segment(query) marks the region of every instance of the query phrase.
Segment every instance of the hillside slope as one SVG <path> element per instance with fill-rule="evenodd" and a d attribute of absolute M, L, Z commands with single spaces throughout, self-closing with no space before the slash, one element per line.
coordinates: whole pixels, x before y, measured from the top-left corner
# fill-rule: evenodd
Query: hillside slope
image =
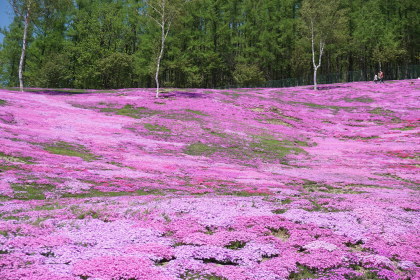
<path fill-rule="evenodd" d="M 419 80 L 408 80 L 383 84 L 359 83 L 329 85 L 316 92 L 307 87 L 274 89 L 203 90 L 195 89 L 167 91 L 161 99 L 154 99 L 153 90 L 135 89 L 79 92 L 75 91 L 35 90 L 23 93 L 0 89 L 0 255 L 0 279 L 323 279 L 415 279 L 420 276 L 418 267 L 420 263 L 418 166 L 419 162 Z"/>

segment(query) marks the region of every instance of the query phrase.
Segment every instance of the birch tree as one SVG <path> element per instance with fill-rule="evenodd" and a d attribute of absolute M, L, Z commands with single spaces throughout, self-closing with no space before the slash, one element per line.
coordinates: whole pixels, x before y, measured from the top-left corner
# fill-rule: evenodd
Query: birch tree
<path fill-rule="evenodd" d="M 301 14 L 304 33 L 311 43 L 312 65 L 313 69 L 314 89 L 317 90 L 317 73 L 322 64 L 322 60 L 327 44 L 335 40 L 339 40 L 346 37 L 347 19 L 346 10 L 340 7 L 340 1 L 334 0 L 305 0 L 302 5 Z"/>
<path fill-rule="evenodd" d="M 21 52 L 18 71 L 20 91 L 23 91 L 24 85 L 24 81 L 23 74 L 25 63 L 25 58 L 26 54 L 29 28 L 31 23 L 35 21 L 38 17 L 42 15 L 42 12 L 60 7 L 67 6 L 71 4 L 71 0 L 9 0 L 11 7 L 12 7 L 16 17 L 18 17 L 23 23 L 23 32 L 21 48 Z"/>
<path fill-rule="evenodd" d="M 162 59 L 164 52 L 166 39 L 171 29 L 171 25 L 172 25 L 175 18 L 180 11 L 181 6 L 186 1 L 178 0 L 147 0 L 147 7 L 148 9 L 147 14 L 152 21 L 159 27 L 160 31 L 160 46 L 156 62 L 155 80 L 156 84 L 156 98 L 160 97 L 159 96 L 160 83 L 159 82 L 159 73 Z"/>
<path fill-rule="evenodd" d="M 26 52 L 27 42 L 28 30 L 31 19 L 31 14 L 35 8 L 34 5 L 35 4 L 34 0 L 10 0 L 10 3 L 14 11 L 15 15 L 22 19 L 24 28 L 23 32 L 21 52 L 19 63 L 19 67 L 18 71 L 20 91 L 23 91 L 24 84 L 23 77 L 23 71 Z"/>

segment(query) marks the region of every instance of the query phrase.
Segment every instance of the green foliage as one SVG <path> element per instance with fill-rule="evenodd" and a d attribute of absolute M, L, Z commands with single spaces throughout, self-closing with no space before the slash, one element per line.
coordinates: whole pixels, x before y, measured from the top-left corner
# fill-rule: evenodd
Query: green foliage
<path fill-rule="evenodd" d="M 407 37 L 401 35 L 412 28 L 407 25 L 413 25 L 407 23 L 407 17 L 411 15 L 411 11 L 407 9 L 414 3 L 411 1 L 404 1 L 391 5 L 387 2 L 384 6 L 383 1 L 375 0 L 369 1 L 357 1 L 352 8 L 354 9 L 354 18 L 353 45 L 359 56 L 367 56 L 377 70 L 384 66 L 385 62 L 392 62 L 407 54 L 408 49 L 405 49 L 401 46 Z M 400 12 L 404 10 L 404 14 Z M 417 22 L 419 21 L 417 16 Z"/>
<path fill-rule="evenodd" d="M 276 80 L 294 77 L 306 78 L 311 72 L 311 47 L 308 30 L 310 17 L 315 19 L 317 43 L 322 37 L 327 43 L 319 74 L 362 69 L 365 76 L 383 67 L 387 76 L 387 66 L 418 63 L 418 47 L 420 43 L 418 5 L 415 0 L 395 1 L 365 0 L 267 0 L 263 1 L 243 0 L 219 0 L 189 1 L 177 0 L 179 5 L 172 6 L 175 17 L 165 44 L 165 50 L 161 65 L 160 83 L 167 87 L 221 87 L 231 85 L 251 87 L 266 80 Z M 146 1 L 128 0 L 76 0 L 33 0 L 24 73 L 25 85 L 35 87 L 72 88 L 102 88 L 153 87 L 156 62 L 160 48 L 160 29 L 149 16 L 153 16 L 147 8 Z M 23 24 L 21 15 L 16 15 L 12 23 L 6 28 L 0 30 L 5 36 L 0 47 L 0 86 L 18 86 L 18 68 L 22 44 Z M 19 10 L 25 11 L 26 1 L 20 1 Z"/>
<path fill-rule="evenodd" d="M 18 85 L 18 68 L 21 50 L 20 42 L 23 33 L 23 29 L 17 17 L 13 21 L 10 25 L 8 29 L 1 30 L 0 32 L 4 34 L 3 44 L 0 47 L 0 85 L 5 86 L 14 86 Z"/>
<path fill-rule="evenodd" d="M 117 53 L 112 53 L 108 56 L 101 59 L 98 63 L 99 72 L 102 80 L 102 88 L 120 88 L 129 87 L 131 84 L 131 76 L 133 72 L 133 60 L 131 56 L 125 53 L 115 52 Z"/>
<path fill-rule="evenodd" d="M 257 65 L 253 64 L 244 64 L 240 63 L 242 64 L 237 64 L 234 73 L 233 71 L 233 76 L 236 83 L 241 87 L 249 87 L 256 86 L 264 81 L 264 77 L 262 72 Z"/>
<path fill-rule="evenodd" d="M 304 0 L 300 11 L 301 17 L 300 27 L 303 37 L 307 39 L 308 43 L 311 47 L 307 47 L 308 52 L 312 54 L 312 62 L 311 64 L 314 71 L 314 76 L 313 80 L 316 89 L 317 80 L 316 75 L 318 69 L 322 64 L 322 59 L 326 51 L 330 48 L 334 49 L 334 44 L 343 44 L 347 43 L 348 35 L 348 22 L 349 18 L 347 12 L 349 10 L 342 7 L 340 1 L 330 0 Z M 346 55 L 346 52 L 341 49 L 336 49 L 332 53 L 336 55 Z"/>
<path fill-rule="evenodd" d="M 29 84 L 33 84 L 38 85 L 45 88 L 62 88 L 71 87 L 72 85 L 71 81 L 72 77 L 70 59 L 64 54 L 51 54 L 51 56 L 46 58 L 42 64 L 40 69 L 36 69 L 36 71 L 27 72 Z"/>

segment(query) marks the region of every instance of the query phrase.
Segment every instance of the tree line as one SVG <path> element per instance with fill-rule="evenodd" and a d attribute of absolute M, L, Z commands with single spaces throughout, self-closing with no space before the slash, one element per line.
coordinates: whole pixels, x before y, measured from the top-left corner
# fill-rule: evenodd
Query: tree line
<path fill-rule="evenodd" d="M 419 9 L 416 0 L 188 0 L 10 0 L 15 10 L 13 23 L 1 30 L 5 37 L 0 48 L 0 83 L 4 86 L 18 86 L 20 80 L 25 80 L 25 86 L 57 88 L 96 88 L 155 87 L 161 85 L 165 87 L 192 87 L 213 88 L 233 84 L 240 86 L 251 86 L 264 81 L 313 75 L 316 82 L 316 74 L 361 70 L 367 73 L 394 65 L 417 64 L 419 59 Z M 168 12 L 164 20 L 161 12 Z"/>

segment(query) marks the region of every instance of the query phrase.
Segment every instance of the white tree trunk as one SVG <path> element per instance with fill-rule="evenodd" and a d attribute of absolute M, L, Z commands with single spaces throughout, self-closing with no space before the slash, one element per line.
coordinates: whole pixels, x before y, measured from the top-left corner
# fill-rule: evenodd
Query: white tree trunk
<path fill-rule="evenodd" d="M 149 3 L 150 7 L 159 15 L 160 15 L 160 19 L 158 20 L 155 18 L 151 17 L 158 25 L 161 29 L 161 42 L 160 51 L 156 63 L 156 71 L 155 75 L 156 89 L 156 98 L 159 98 L 159 88 L 160 90 L 159 76 L 160 66 L 164 51 L 165 43 L 167 37 L 170 29 L 172 19 L 171 14 L 167 10 L 167 4 L 166 0 L 160 0 L 157 5 L 157 7 Z"/>
<path fill-rule="evenodd" d="M 157 60 L 157 64 L 155 76 L 156 86 L 157 87 L 156 92 L 156 98 L 159 98 L 159 75 L 160 65 L 164 50 L 165 39 L 166 39 L 165 33 L 165 29 L 164 14 L 162 15 L 161 36 L 161 46 L 159 55 Z"/>
<path fill-rule="evenodd" d="M 152 10 L 157 16 L 155 17 L 149 14 L 149 16 L 161 29 L 161 42 L 160 51 L 156 61 L 156 71 L 155 75 L 156 89 L 156 98 L 159 98 L 160 83 L 159 82 L 159 74 L 161 61 L 164 53 L 165 43 L 167 37 L 170 30 L 171 24 L 174 17 L 173 11 L 171 12 L 169 5 L 169 1 L 165 0 L 159 0 L 153 1 L 149 0 L 147 2 L 149 6 Z"/>
<path fill-rule="evenodd" d="M 316 64 L 315 59 L 315 42 L 314 25 L 312 19 L 311 22 L 311 39 L 312 55 L 312 59 L 314 71 L 314 90 L 317 90 L 317 71 L 318 69 L 321 65 L 322 57 L 325 45 L 325 44 L 322 39 L 320 39 L 319 46 L 319 53 L 318 64 Z"/>
<path fill-rule="evenodd" d="M 20 60 L 19 65 L 19 79 L 20 91 L 23 91 L 24 84 L 23 83 L 23 69 L 25 56 L 26 52 L 27 36 L 28 28 L 29 24 L 30 10 L 30 5 L 28 5 L 27 11 L 24 20 L 24 31 L 22 43 L 22 48 Z"/>

